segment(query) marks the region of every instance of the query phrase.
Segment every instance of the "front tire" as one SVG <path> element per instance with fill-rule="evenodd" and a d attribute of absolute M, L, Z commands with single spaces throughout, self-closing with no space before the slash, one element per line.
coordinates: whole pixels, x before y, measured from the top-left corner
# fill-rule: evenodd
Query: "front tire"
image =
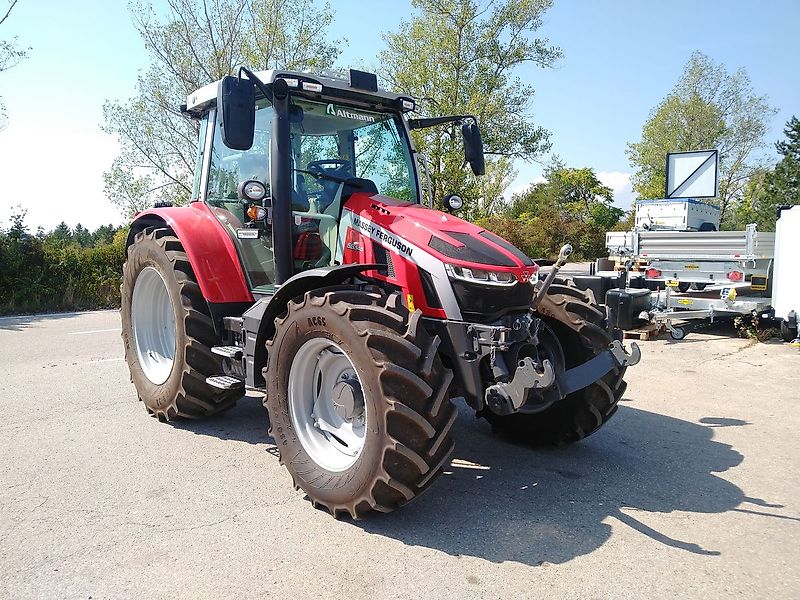
<path fill-rule="evenodd" d="M 170 420 L 175 417 L 201 418 L 226 410 L 235 404 L 241 393 L 235 390 L 220 390 L 206 384 L 206 377 L 222 373 L 221 359 L 209 349 L 218 342 L 208 308 L 182 245 L 169 229 L 151 227 L 137 234 L 134 243 L 128 248 L 121 288 L 121 306 L 122 336 L 131 379 L 148 412 L 162 420 Z"/>
<path fill-rule="evenodd" d="M 540 412 L 497 415 L 486 408 L 478 414 L 491 423 L 494 431 L 514 441 L 534 446 L 556 445 L 561 446 L 579 441 L 601 428 L 615 413 L 627 385 L 623 379 L 625 368 L 615 368 L 594 383 L 563 398 Z M 592 292 L 579 290 L 570 280 L 568 284 L 553 284 L 536 310 L 555 334 L 563 352 L 564 368 L 569 369 L 587 361 L 606 349 L 613 339 L 605 327 L 605 315 L 595 302 Z"/>
<path fill-rule="evenodd" d="M 314 506 L 323 506 L 336 517 L 346 513 L 357 519 L 374 511 L 389 512 L 415 498 L 439 476 L 454 447 L 448 433 L 458 414 L 447 395 L 453 374 L 442 366 L 438 353 L 439 337 L 431 337 L 421 325 L 420 312 L 409 313 L 396 294 L 390 295 L 345 286 L 312 291 L 289 304 L 286 314 L 276 320 L 276 332 L 267 343 L 269 361 L 264 371 L 268 391 L 266 403 L 270 418 L 270 433 L 278 448 L 281 462 L 290 471 L 295 487 L 303 489 Z"/>

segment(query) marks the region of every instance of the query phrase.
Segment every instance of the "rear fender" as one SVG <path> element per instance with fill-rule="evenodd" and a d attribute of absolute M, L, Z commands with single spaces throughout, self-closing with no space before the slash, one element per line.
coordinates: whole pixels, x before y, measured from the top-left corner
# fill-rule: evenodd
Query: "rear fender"
<path fill-rule="evenodd" d="M 187 255 L 203 295 L 208 302 L 213 304 L 234 303 L 252 303 L 253 299 L 234 244 L 230 237 L 208 207 L 203 202 L 193 202 L 189 206 L 151 209 L 138 214 L 131 225 L 126 244 L 126 248 L 132 244 L 137 233 L 148 227 L 169 227 L 179 239 Z"/>

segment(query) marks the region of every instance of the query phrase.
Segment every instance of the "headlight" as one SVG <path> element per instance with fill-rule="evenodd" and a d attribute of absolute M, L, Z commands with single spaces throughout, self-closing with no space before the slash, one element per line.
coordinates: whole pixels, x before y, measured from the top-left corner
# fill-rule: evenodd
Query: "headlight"
<path fill-rule="evenodd" d="M 267 209 L 263 207 L 253 205 L 248 208 L 246 215 L 253 221 L 264 221 L 267 217 Z"/>
<path fill-rule="evenodd" d="M 450 194 L 445 196 L 443 200 L 443 204 L 446 209 L 452 212 L 458 210 L 460 210 L 463 206 L 463 201 L 462 197 L 456 194 Z"/>
<path fill-rule="evenodd" d="M 247 180 L 239 184 L 238 189 L 238 193 L 240 198 L 245 200 L 257 202 L 263 200 L 267 194 L 266 186 L 261 182 L 257 180 Z"/>
<path fill-rule="evenodd" d="M 517 280 L 513 273 L 489 271 L 446 264 L 445 267 L 447 272 L 450 277 L 472 283 L 489 285 L 510 286 L 516 284 Z"/>

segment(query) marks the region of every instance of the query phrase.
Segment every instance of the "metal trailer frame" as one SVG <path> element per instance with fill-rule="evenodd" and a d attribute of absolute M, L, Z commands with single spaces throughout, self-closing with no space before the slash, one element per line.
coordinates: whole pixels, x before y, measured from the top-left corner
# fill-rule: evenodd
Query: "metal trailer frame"
<path fill-rule="evenodd" d="M 710 294 L 700 295 L 681 295 L 675 296 L 670 288 L 651 294 L 651 312 L 639 316 L 647 319 L 652 323 L 665 325 L 673 339 L 679 340 L 684 338 L 687 333 L 686 328 L 674 325 L 673 321 L 709 320 L 711 324 L 717 319 L 741 316 L 764 314 L 771 317 L 771 299 L 767 297 L 739 295 L 737 289 L 750 289 L 747 285 L 724 287 L 716 298 Z"/>
<path fill-rule="evenodd" d="M 723 231 L 701 232 L 675 231 L 652 231 L 610 232 L 606 234 L 606 244 L 610 253 L 628 256 L 634 259 L 648 261 L 648 268 L 660 270 L 661 276 L 646 279 L 675 286 L 679 283 L 721 284 L 730 286 L 736 284 L 727 277 L 733 270 L 743 274 L 743 280 L 752 282 L 754 291 L 766 291 L 775 253 L 775 234 L 771 232 L 758 232 L 755 224 L 749 224 L 744 231 Z"/>

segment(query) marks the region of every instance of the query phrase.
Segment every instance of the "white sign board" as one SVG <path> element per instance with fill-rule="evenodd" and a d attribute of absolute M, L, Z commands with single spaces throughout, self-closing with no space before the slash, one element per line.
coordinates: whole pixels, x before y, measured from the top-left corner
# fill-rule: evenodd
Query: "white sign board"
<path fill-rule="evenodd" d="M 717 196 L 718 190 L 718 150 L 704 150 L 701 151 L 668 153 L 666 161 L 666 198 L 713 198 Z"/>

